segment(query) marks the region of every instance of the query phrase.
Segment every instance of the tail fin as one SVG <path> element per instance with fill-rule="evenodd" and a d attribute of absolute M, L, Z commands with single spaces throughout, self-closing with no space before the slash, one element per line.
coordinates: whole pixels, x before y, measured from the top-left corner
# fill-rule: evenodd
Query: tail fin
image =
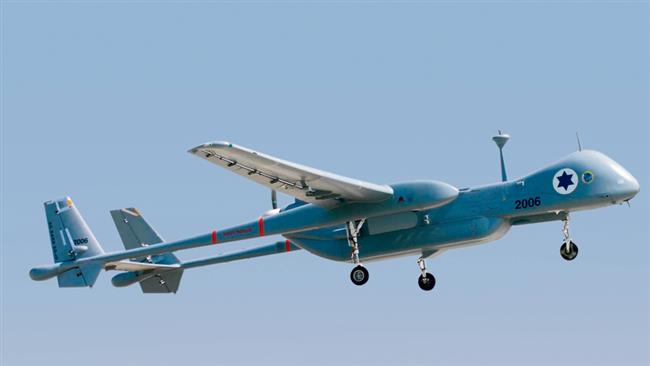
<path fill-rule="evenodd" d="M 56 263 L 71 262 L 81 258 L 104 254 L 104 251 L 72 201 L 70 197 L 58 200 L 45 202 L 44 204 L 54 261 Z M 59 287 L 85 287 L 94 285 L 102 267 L 94 264 L 87 265 L 73 268 L 57 276 Z"/>
<path fill-rule="evenodd" d="M 164 241 L 157 232 L 150 226 L 137 209 L 132 207 L 114 210 L 110 212 L 124 246 L 127 250 L 161 243 Z M 117 275 L 118 279 L 122 279 L 122 283 L 129 284 L 139 282 L 144 293 L 176 293 L 179 287 L 181 278 L 183 273 L 182 269 L 161 271 L 156 270 L 129 272 L 123 274 Z M 136 259 L 137 261 L 158 264 L 176 264 L 181 263 L 173 253 L 164 253 L 159 255 Z M 144 280 L 138 281 L 141 277 Z M 119 282 L 113 281 L 114 284 Z"/>

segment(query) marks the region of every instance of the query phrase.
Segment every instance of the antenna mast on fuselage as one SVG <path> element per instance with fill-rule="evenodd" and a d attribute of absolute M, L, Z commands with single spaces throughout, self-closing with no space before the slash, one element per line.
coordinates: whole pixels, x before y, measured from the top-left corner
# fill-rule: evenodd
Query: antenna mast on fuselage
<path fill-rule="evenodd" d="M 578 147 L 578 151 L 582 151 L 581 141 L 580 140 L 579 134 L 580 133 L 576 132 L 576 136 Z"/>

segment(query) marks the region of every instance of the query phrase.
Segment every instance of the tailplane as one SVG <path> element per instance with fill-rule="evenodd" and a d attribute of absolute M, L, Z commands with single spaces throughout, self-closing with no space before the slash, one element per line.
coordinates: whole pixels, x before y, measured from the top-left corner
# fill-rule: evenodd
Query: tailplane
<path fill-rule="evenodd" d="M 59 263 L 72 262 L 79 259 L 104 254 L 103 250 L 94 235 L 73 203 L 70 197 L 57 200 L 44 202 L 45 210 L 54 262 Z M 59 287 L 88 287 L 93 286 L 103 266 L 90 263 L 78 267 L 74 267 L 57 275 Z"/>

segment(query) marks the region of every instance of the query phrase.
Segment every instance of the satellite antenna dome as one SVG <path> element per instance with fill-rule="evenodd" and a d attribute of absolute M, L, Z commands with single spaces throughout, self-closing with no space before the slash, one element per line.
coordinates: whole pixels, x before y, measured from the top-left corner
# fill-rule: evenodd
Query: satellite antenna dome
<path fill-rule="evenodd" d="M 507 134 L 502 134 L 500 130 L 499 129 L 499 134 L 493 137 L 492 138 L 499 148 L 500 149 L 502 149 L 510 138 L 511 137 Z"/>
<path fill-rule="evenodd" d="M 494 142 L 495 142 L 499 149 L 500 154 L 501 172 L 502 181 L 504 182 L 507 181 L 507 177 L 505 164 L 503 156 L 503 148 L 507 142 L 510 138 L 511 137 L 507 134 L 503 134 L 501 130 L 497 131 L 500 133 L 492 138 Z"/>

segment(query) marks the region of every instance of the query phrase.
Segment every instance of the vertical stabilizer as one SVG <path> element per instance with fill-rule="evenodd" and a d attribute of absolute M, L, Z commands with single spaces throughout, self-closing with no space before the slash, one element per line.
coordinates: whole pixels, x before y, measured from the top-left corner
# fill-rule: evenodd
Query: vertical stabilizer
<path fill-rule="evenodd" d="M 72 262 L 78 259 L 105 254 L 94 235 L 73 203 L 70 196 L 62 199 L 44 202 L 44 204 L 54 263 Z M 93 285 L 102 267 L 88 264 L 81 267 L 76 267 L 57 275 L 59 287 L 84 287 Z"/>
<path fill-rule="evenodd" d="M 137 208 L 130 207 L 121 209 L 113 210 L 110 212 L 121 239 L 124 245 L 125 249 L 134 249 L 157 244 L 163 243 L 163 240 L 153 227 L 146 221 Z M 118 275 L 119 277 L 128 282 L 139 282 L 144 293 L 177 293 L 183 272 L 182 268 L 177 270 L 152 272 L 150 271 L 136 271 Z M 181 263 L 173 253 L 163 253 L 161 254 L 135 259 L 136 261 L 157 264 L 176 264 Z"/>

